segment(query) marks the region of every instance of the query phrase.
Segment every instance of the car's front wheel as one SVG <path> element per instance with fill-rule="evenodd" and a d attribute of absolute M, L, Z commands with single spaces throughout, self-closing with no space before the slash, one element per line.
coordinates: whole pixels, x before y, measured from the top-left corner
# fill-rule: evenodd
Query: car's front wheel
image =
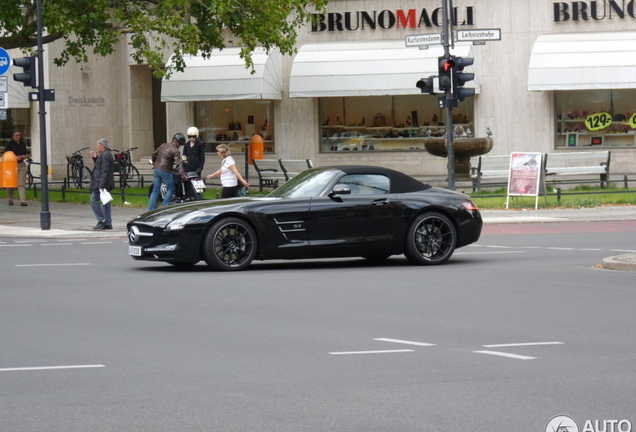
<path fill-rule="evenodd" d="M 208 266 L 214 269 L 224 271 L 245 269 L 251 263 L 255 256 L 257 251 L 257 241 L 255 233 L 252 227 L 245 221 L 239 218 L 230 217 L 222 219 L 213 224 L 207 232 L 203 244 L 203 256 Z"/>
<path fill-rule="evenodd" d="M 406 239 L 405 252 L 406 257 L 415 264 L 424 265 L 434 265 L 441 264 L 447 261 L 454 252 L 457 240 L 456 230 L 453 224 L 447 216 L 437 212 L 429 212 L 420 215 L 414 220 L 408 230 Z"/>

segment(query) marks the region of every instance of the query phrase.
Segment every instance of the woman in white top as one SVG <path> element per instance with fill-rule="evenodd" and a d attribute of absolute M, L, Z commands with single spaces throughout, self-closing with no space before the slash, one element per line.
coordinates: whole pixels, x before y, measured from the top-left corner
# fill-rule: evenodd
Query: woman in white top
<path fill-rule="evenodd" d="M 240 187 L 238 183 L 239 181 L 244 187 L 249 187 L 249 185 L 241 175 L 237 168 L 234 160 L 231 156 L 230 148 L 225 144 L 221 144 L 216 147 L 216 151 L 219 157 L 222 159 L 221 168 L 215 172 L 207 176 L 208 179 L 215 177 L 220 176 L 222 187 L 222 191 L 221 198 L 229 198 L 238 196 L 238 191 Z"/>

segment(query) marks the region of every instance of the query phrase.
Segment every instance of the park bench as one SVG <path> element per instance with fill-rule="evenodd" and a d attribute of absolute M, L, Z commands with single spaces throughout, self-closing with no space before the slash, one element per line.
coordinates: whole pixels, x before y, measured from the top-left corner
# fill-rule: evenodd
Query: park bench
<path fill-rule="evenodd" d="M 253 159 L 254 166 L 259 178 L 259 189 L 262 193 L 264 187 L 270 187 L 274 189 L 287 180 L 287 178 L 278 159 Z"/>
<path fill-rule="evenodd" d="M 552 153 L 544 154 L 546 179 L 551 183 L 590 183 L 590 176 L 599 176 L 600 185 L 607 187 L 610 177 L 610 171 L 611 151 L 599 151 L 589 152 L 577 151 L 571 152 Z"/>
<path fill-rule="evenodd" d="M 298 160 L 289 160 L 279 159 L 280 166 L 285 175 L 287 181 L 294 177 L 303 171 L 308 169 L 313 168 L 313 164 L 310 159 Z"/>

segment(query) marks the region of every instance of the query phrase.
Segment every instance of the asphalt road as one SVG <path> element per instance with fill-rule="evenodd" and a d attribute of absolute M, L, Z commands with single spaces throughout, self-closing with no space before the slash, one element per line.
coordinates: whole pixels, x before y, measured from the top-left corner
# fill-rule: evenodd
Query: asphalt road
<path fill-rule="evenodd" d="M 601 222 L 486 226 L 478 244 L 460 249 L 446 265 L 428 268 L 411 266 L 404 257 L 395 257 L 378 266 L 359 259 L 256 263 L 246 272 L 216 274 L 201 264 L 184 272 L 163 264 L 135 262 L 127 256 L 125 238 L 50 239 L 0 238 L 2 284 L 0 301 L 0 431 L 242 431 L 544 431 L 552 416 L 568 413 L 583 425 L 587 419 L 636 421 L 635 273 L 596 268 L 605 256 L 636 252 L 636 221 Z"/>

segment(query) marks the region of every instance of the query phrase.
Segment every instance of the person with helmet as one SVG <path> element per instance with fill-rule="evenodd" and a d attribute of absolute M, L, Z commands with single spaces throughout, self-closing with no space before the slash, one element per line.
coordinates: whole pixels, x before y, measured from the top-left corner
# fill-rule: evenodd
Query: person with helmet
<path fill-rule="evenodd" d="M 153 182 L 152 191 L 149 198 L 148 210 L 154 210 L 157 206 L 157 202 L 162 183 L 166 183 L 167 189 L 162 205 L 164 207 L 170 204 L 173 195 L 175 191 L 175 186 L 173 174 L 174 166 L 181 175 L 185 174 L 179 147 L 185 144 L 185 138 L 182 133 L 178 133 L 173 136 L 171 143 L 164 143 L 154 152 L 151 159 L 153 164 Z"/>
<path fill-rule="evenodd" d="M 199 129 L 193 126 L 188 128 L 187 134 L 189 141 L 184 147 L 183 151 L 184 159 L 184 167 L 187 172 L 197 172 L 201 179 L 201 173 L 203 169 L 205 161 L 205 149 L 203 143 L 198 139 L 199 135 Z"/>

